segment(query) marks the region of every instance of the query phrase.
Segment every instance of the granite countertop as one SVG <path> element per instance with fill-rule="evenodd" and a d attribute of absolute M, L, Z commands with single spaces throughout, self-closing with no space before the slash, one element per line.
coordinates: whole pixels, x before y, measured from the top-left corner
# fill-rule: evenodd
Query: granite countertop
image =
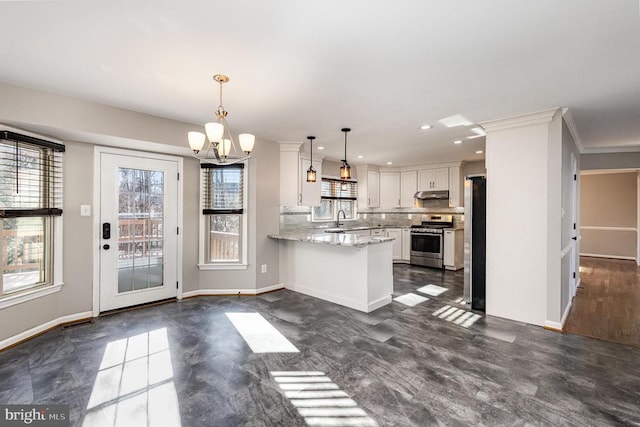
<path fill-rule="evenodd" d="M 274 234 L 267 235 L 270 238 L 281 240 L 288 240 L 326 244 L 333 245 L 338 245 L 356 247 L 365 247 L 370 245 L 393 241 L 395 239 L 391 237 L 371 236 L 359 236 L 354 234 L 344 233 L 324 233 L 296 233 Z"/>

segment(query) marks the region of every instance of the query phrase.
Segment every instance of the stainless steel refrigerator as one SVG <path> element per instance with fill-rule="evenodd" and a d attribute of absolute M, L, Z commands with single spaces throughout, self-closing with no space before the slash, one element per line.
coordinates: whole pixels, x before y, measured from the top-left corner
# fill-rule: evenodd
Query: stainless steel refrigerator
<path fill-rule="evenodd" d="M 485 311 L 486 299 L 486 264 L 485 260 L 486 254 L 486 176 L 470 176 L 465 178 L 464 189 L 465 193 L 464 206 L 464 295 L 465 302 L 471 305 L 471 309 Z"/>

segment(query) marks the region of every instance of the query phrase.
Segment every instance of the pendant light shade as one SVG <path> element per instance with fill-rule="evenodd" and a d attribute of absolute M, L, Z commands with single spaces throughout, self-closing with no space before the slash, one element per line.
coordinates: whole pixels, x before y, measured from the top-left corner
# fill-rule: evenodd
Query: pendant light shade
<path fill-rule="evenodd" d="M 310 183 L 316 182 L 316 171 L 313 167 L 313 141 L 315 138 L 315 136 L 308 136 L 307 139 L 309 140 L 310 144 L 310 166 L 306 173 L 306 181 Z"/>
<path fill-rule="evenodd" d="M 344 150 L 345 150 L 344 154 L 344 158 L 342 161 L 342 165 L 340 168 L 340 178 L 343 180 L 351 179 L 351 168 L 347 161 L 347 133 L 352 130 L 349 128 L 344 128 L 340 130 L 345 133 L 345 137 Z"/>

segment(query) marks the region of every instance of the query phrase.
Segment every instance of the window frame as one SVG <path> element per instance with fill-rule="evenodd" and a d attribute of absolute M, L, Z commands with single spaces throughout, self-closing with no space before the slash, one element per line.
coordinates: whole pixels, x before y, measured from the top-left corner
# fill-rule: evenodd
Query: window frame
<path fill-rule="evenodd" d="M 0 288 L 0 310 L 18 304 L 19 304 L 60 291 L 64 284 L 63 279 L 63 215 L 61 209 L 59 215 L 34 215 L 33 217 L 44 218 L 44 233 L 46 251 L 44 259 L 46 271 L 45 275 L 46 281 L 4 294 L 4 289 Z M 3 140 L 25 142 L 45 148 L 57 147 L 63 154 L 65 149 L 64 144 L 60 141 L 45 137 L 8 126 L 0 125 L 0 132 Z M 62 155 L 60 169 L 64 174 L 64 155 Z M 62 199 L 64 196 L 64 178 L 61 182 Z M 0 254 L 1 258 L 5 254 Z M 0 287 L 2 282 L 0 278 Z"/>
<path fill-rule="evenodd" d="M 249 182 L 248 159 L 234 164 L 241 164 L 243 169 L 243 206 L 240 221 L 240 236 L 239 245 L 240 259 L 234 262 L 222 261 L 211 262 L 207 260 L 206 254 L 209 246 L 207 242 L 210 228 L 208 219 L 210 215 L 224 215 L 229 213 L 222 211 L 220 213 L 204 214 L 205 205 L 204 198 L 206 184 L 204 175 L 202 172 L 202 165 L 199 169 L 200 190 L 199 197 L 199 247 L 198 266 L 199 270 L 246 270 L 248 267 L 247 259 L 248 255 L 248 189 Z M 201 165 L 207 163 L 202 161 Z"/>
<path fill-rule="evenodd" d="M 336 186 L 342 183 L 342 180 L 332 178 L 322 177 L 323 188 L 321 198 L 321 204 L 328 201 L 332 203 L 331 214 L 331 218 L 320 217 L 319 219 L 315 210 L 321 206 L 315 206 L 311 207 L 311 221 L 319 223 L 326 222 L 336 222 L 338 213 L 340 209 L 339 205 L 344 202 L 352 204 L 352 217 L 342 218 L 339 221 L 355 221 L 357 218 L 357 181 L 353 180 L 346 181 L 350 187 L 344 195 L 342 190 Z"/>

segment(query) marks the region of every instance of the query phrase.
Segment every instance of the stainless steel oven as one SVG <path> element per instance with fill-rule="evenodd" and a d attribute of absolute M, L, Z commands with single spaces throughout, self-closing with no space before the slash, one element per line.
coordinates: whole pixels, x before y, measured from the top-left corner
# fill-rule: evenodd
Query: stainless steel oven
<path fill-rule="evenodd" d="M 429 232 L 415 231 L 411 231 L 411 242 L 410 263 L 416 265 L 440 268 L 443 268 L 443 235 L 442 231 L 433 233 Z"/>
<path fill-rule="evenodd" d="M 444 246 L 444 229 L 453 226 L 453 219 L 451 215 L 432 215 L 423 215 L 421 224 L 412 226 L 411 231 L 411 241 L 410 264 L 415 265 L 438 268 L 443 268 Z"/>

